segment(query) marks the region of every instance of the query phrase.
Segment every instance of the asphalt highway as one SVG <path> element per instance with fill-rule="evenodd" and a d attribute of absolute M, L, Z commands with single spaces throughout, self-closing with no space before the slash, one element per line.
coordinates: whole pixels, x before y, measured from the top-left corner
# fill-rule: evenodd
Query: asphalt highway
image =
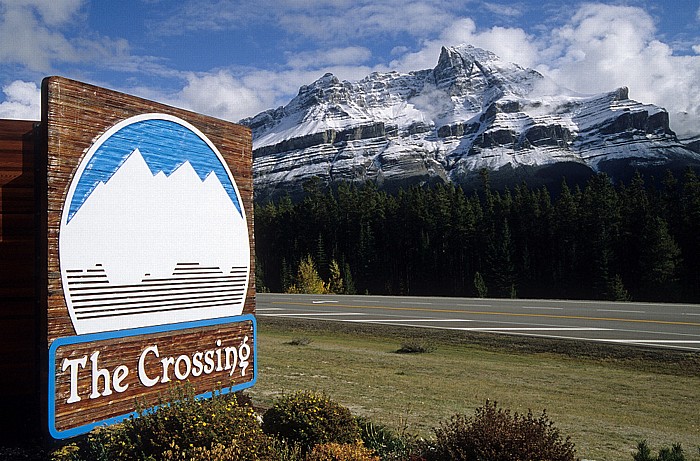
<path fill-rule="evenodd" d="M 272 316 L 344 322 L 349 322 L 486 332 L 502 334 L 574 339 L 578 340 L 680 349 L 700 352 L 700 304 L 622 303 L 587 301 L 453 298 L 437 297 L 302 295 L 257 293 L 256 315 L 260 317 Z"/>

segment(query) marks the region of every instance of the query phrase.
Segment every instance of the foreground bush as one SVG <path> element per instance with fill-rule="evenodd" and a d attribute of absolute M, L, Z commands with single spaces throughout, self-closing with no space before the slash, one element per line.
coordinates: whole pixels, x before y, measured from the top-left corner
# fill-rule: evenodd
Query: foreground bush
<path fill-rule="evenodd" d="M 413 459 L 417 459 L 417 454 L 421 452 L 422 448 L 419 439 L 414 435 L 408 434 L 405 427 L 399 433 L 386 426 L 381 424 L 377 424 L 365 418 L 358 418 L 357 420 L 361 430 L 361 436 L 364 446 L 376 453 L 382 461 L 403 461 Z"/>
<path fill-rule="evenodd" d="M 57 450 L 53 457 L 56 461 L 162 460 L 166 461 L 215 460 L 221 461 L 246 460 L 271 460 L 276 459 L 270 438 L 263 433 L 251 406 L 240 405 L 234 396 L 216 395 L 212 398 L 204 400 L 196 399 L 192 390 L 188 388 L 179 388 L 171 390 L 168 400 L 173 403 L 164 403 L 155 410 L 141 412 L 140 417 L 127 419 L 121 424 L 95 430 L 79 443 Z"/>
<path fill-rule="evenodd" d="M 473 417 L 458 415 L 434 430 L 436 437 L 434 448 L 425 455 L 430 460 L 500 461 L 573 461 L 575 457 L 574 445 L 569 438 L 563 439 L 544 411 L 540 417 L 535 418 L 530 410 L 527 415 L 511 414 L 509 410 L 498 409 L 496 403 L 486 402 L 485 406 L 477 409 Z"/>
<path fill-rule="evenodd" d="M 633 456 L 634 461 L 685 461 L 685 456 L 682 448 L 680 444 L 674 444 L 671 448 L 665 447 L 660 450 L 658 456 L 652 456 L 651 451 L 645 440 L 638 443 L 637 451 Z"/>
<path fill-rule="evenodd" d="M 379 457 L 375 455 L 373 451 L 365 447 L 360 441 L 353 444 L 341 444 L 332 442 L 323 444 L 316 445 L 306 457 L 306 461 L 380 461 Z"/>
<path fill-rule="evenodd" d="M 306 391 L 301 391 L 279 398 L 263 416 L 263 430 L 266 434 L 284 439 L 291 444 L 299 444 L 305 453 L 310 451 L 315 445 L 333 442 L 343 444 L 354 443 L 360 439 L 360 428 L 349 410 L 325 396 Z"/>

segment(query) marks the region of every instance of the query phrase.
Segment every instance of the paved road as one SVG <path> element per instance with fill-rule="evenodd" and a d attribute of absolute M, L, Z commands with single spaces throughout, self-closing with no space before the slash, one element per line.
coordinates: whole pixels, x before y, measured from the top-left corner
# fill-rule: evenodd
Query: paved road
<path fill-rule="evenodd" d="M 259 317 L 269 316 L 350 322 L 487 332 L 503 334 L 575 339 L 589 341 L 661 347 L 700 351 L 700 305 L 686 304 L 618 303 L 586 301 L 480 299 L 464 298 L 363 296 L 264 294 L 258 294 L 256 312 Z"/>

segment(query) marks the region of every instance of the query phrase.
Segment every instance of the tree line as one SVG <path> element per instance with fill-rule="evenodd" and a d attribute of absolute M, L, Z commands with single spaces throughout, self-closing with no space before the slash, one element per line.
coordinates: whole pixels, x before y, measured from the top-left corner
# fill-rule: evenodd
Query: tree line
<path fill-rule="evenodd" d="M 332 190 L 316 179 L 305 184 L 305 197 L 296 203 L 287 197 L 273 203 L 255 205 L 256 279 L 258 291 L 302 291 L 303 277 L 311 277 L 331 292 L 372 294 L 630 300 L 645 301 L 698 302 L 700 298 L 700 181 L 695 172 L 689 169 L 678 179 L 668 172 L 657 185 L 637 174 L 626 184 L 614 184 L 606 174 L 593 175 L 585 185 L 569 187 L 565 180 L 555 195 L 546 188 L 531 188 L 524 184 L 511 189 L 492 190 L 486 171 L 482 172 L 482 189 L 468 193 L 453 184 L 409 187 L 392 194 L 378 190 L 371 181 L 361 185 L 342 183 Z"/>

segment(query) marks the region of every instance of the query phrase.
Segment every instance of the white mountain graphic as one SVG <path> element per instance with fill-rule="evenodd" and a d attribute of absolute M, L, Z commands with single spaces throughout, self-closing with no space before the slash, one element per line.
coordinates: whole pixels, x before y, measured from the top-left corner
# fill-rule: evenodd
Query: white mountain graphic
<path fill-rule="evenodd" d="M 247 225 L 215 174 L 210 174 L 203 182 L 188 161 L 167 177 L 162 171 L 154 176 L 137 148 L 107 183 L 100 183 L 70 221 L 63 223 L 59 237 L 59 251 L 64 287 L 67 283 L 67 271 L 89 270 L 98 266 L 103 268 L 110 286 L 138 285 L 147 279 L 165 279 L 173 277 L 175 268 L 179 263 L 196 264 L 200 267 L 219 268 L 222 274 L 229 274 L 232 267 L 249 268 L 250 255 Z M 224 314 L 239 315 L 242 309 Z M 176 322 L 184 317 L 175 315 Z M 157 323 L 172 323 L 161 319 Z M 142 319 L 137 326 L 144 326 Z M 215 316 L 222 316 L 220 311 Z"/>

